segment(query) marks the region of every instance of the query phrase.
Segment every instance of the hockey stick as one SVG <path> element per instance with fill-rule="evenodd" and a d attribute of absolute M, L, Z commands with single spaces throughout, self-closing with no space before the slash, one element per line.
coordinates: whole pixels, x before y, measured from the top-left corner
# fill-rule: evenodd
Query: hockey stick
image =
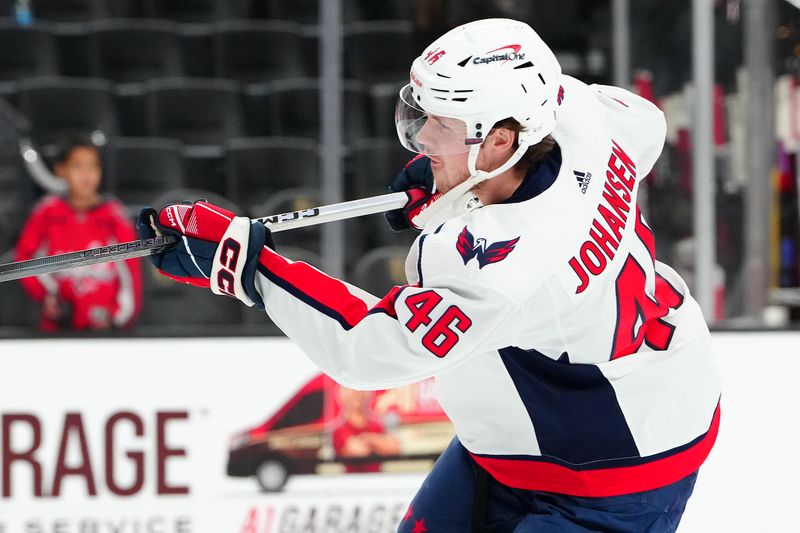
<path fill-rule="evenodd" d="M 175 236 L 164 236 L 151 239 L 134 241 L 68 253 L 3 264 L 0 265 L 0 282 L 7 281 L 95 264 L 147 256 L 160 253 L 171 247 L 178 241 Z M 407 199 L 405 193 L 400 192 L 312 208 L 259 218 L 253 220 L 264 224 L 273 232 L 277 232 L 383 212 L 402 207 Z"/>

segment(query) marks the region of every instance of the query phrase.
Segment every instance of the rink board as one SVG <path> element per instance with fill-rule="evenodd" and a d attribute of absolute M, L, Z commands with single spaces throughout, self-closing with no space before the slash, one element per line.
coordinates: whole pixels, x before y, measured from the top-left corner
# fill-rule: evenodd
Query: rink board
<path fill-rule="evenodd" d="M 30 456 L 10 462 L 1 456 L 0 483 L 0 533 L 196 533 L 391 532 L 423 477 L 419 474 L 343 474 L 293 477 L 282 493 L 262 494 L 253 479 L 227 477 L 225 469 L 231 435 L 260 423 L 318 371 L 294 345 L 283 339 L 221 339 L 173 339 L 2 341 L 0 347 L 3 377 L 0 393 L 0 450 Z M 720 440 L 703 470 L 680 532 L 792 531 L 799 470 L 792 453 L 797 447 L 797 409 L 800 393 L 795 383 L 800 373 L 800 334 L 721 334 L 714 334 L 714 346 L 722 371 L 724 389 Z"/>

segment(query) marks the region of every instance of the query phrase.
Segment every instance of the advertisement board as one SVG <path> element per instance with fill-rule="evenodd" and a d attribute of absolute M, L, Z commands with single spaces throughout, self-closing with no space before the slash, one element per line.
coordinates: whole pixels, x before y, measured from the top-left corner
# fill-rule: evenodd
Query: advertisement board
<path fill-rule="evenodd" d="M 434 399 L 430 381 L 393 391 L 360 392 L 343 389 L 319 372 L 308 359 L 285 339 L 171 339 L 12 341 L 0 343 L 6 376 L 0 395 L 0 533 L 79 533 L 362 532 L 391 532 L 402 517 L 425 471 L 452 436 L 452 428 Z M 359 432 L 346 422 L 355 410 L 367 417 L 368 436 L 382 445 L 364 449 L 346 445 Z"/>
<path fill-rule="evenodd" d="M 1 341 L 0 350 L 0 533 L 381 533 L 394 531 L 425 474 L 432 449 L 450 439 L 433 396 L 433 383 L 425 382 L 412 389 L 356 394 L 339 390 L 291 343 L 281 338 L 159 339 Z M 722 419 L 717 443 L 701 472 L 679 531 L 685 533 L 771 531 L 794 531 L 796 522 L 793 512 L 800 469 L 792 458 L 798 442 L 795 415 L 800 398 L 796 383 L 800 370 L 800 333 L 714 334 L 714 348 L 723 378 Z M 354 406 L 379 423 L 367 432 L 389 437 L 375 448 L 349 446 L 339 431 Z M 284 480 L 270 468 L 259 483 L 256 469 L 242 467 L 278 458 L 280 453 L 303 456 L 304 461 L 283 461 L 288 475 Z M 294 409 L 303 403 L 317 408 L 302 409 L 295 419 Z"/>

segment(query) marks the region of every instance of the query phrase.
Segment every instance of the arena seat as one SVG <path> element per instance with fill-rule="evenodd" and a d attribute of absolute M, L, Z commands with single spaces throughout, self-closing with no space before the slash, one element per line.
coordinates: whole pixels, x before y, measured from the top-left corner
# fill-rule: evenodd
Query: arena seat
<path fill-rule="evenodd" d="M 408 253 L 408 247 L 400 246 L 384 246 L 372 250 L 366 253 L 356 264 L 354 271 L 353 283 L 357 286 L 378 297 L 384 296 L 393 286 L 406 284 L 405 269 L 405 260 Z"/>
<path fill-rule="evenodd" d="M 404 165 L 416 155 L 404 148 L 396 137 L 360 139 L 348 145 L 346 165 L 346 191 L 348 200 L 388 193 L 388 186 Z"/>
<path fill-rule="evenodd" d="M 388 82 L 372 84 L 368 90 L 370 98 L 371 108 L 373 120 L 374 133 L 376 137 L 386 137 L 397 138 L 397 134 L 395 124 L 395 109 L 401 88 L 407 83 L 407 79 L 402 81 Z"/>
<path fill-rule="evenodd" d="M 184 74 L 177 25 L 166 21 L 154 20 L 118 19 L 93 22 L 88 33 L 88 58 L 90 66 L 90 72 L 94 77 L 110 79 L 115 82 L 139 82 L 158 77 L 176 77 Z"/>
<path fill-rule="evenodd" d="M 71 131 L 100 132 L 107 138 L 116 135 L 118 128 L 116 105 L 111 83 L 105 80 L 82 78 L 52 77 L 24 80 L 20 83 L 19 98 L 19 109 L 32 123 L 32 137 L 40 146 L 54 143 L 66 133 Z"/>
<path fill-rule="evenodd" d="M 0 329 L 13 328 L 21 330 L 22 336 L 29 337 L 36 329 L 40 314 L 39 305 L 27 295 L 19 281 L 11 281 L 0 284 Z M 0 255 L 0 262 L 4 263 L 13 260 L 11 252 Z"/>
<path fill-rule="evenodd" d="M 226 146 L 226 162 L 229 197 L 245 207 L 250 207 L 262 201 L 278 190 L 302 187 L 318 189 L 320 185 L 320 159 L 317 143 L 310 139 L 273 137 L 269 138 L 251 138 L 232 139 Z"/>
<path fill-rule="evenodd" d="M 291 20 L 306 24 L 319 24 L 319 0 L 266 0 L 266 17 L 281 20 Z"/>
<path fill-rule="evenodd" d="M 83 22 L 105 18 L 135 16 L 135 9 L 132 0 L 31 0 L 31 6 L 34 19 L 41 19 L 60 22 Z"/>
<path fill-rule="evenodd" d="M 262 203 L 253 205 L 248 212 L 252 218 L 256 218 L 317 207 L 322 205 L 322 198 L 319 189 L 296 187 L 279 191 L 272 194 Z M 320 254 L 320 239 L 321 231 L 319 226 L 310 226 L 277 233 L 272 236 L 279 251 L 284 246 L 299 247 L 310 251 L 316 254 Z"/>
<path fill-rule="evenodd" d="M 224 78 L 236 79 L 241 82 L 266 82 L 284 78 L 294 78 L 309 75 L 303 52 L 303 33 L 299 24 L 288 21 L 266 20 L 239 20 L 218 23 L 211 32 L 213 46 L 215 75 Z"/>
<path fill-rule="evenodd" d="M 137 213 L 138 209 L 146 205 L 151 205 L 157 196 L 170 190 L 179 189 L 185 187 L 182 145 L 174 139 L 152 138 L 134 138 L 116 137 L 105 150 L 106 178 L 109 182 L 111 189 L 128 208 L 131 213 Z"/>
<path fill-rule="evenodd" d="M 0 19 L 0 48 L 3 52 L 0 56 L 0 86 L 15 82 L 25 78 L 53 76 L 58 75 L 58 61 L 56 41 L 51 25 L 44 23 L 38 23 L 33 26 L 24 27 L 17 24 L 11 19 Z"/>
<path fill-rule="evenodd" d="M 244 14 L 241 10 L 242 1 L 228 0 L 143 0 L 143 7 L 144 17 L 166 19 L 186 23 L 207 23 L 234 18 L 238 18 Z"/>
<path fill-rule="evenodd" d="M 146 327 L 170 324 L 174 319 L 179 319 L 182 326 L 190 327 L 219 325 L 231 327 L 241 325 L 243 304 L 237 300 L 217 295 L 207 289 L 178 283 L 161 275 L 148 260 L 143 260 L 144 293 L 142 310 L 137 325 Z"/>
<path fill-rule="evenodd" d="M 245 105 L 248 135 L 259 136 L 271 135 L 279 136 L 319 138 L 321 117 L 319 102 L 319 80 L 315 78 L 296 78 L 276 81 L 268 84 L 250 84 L 245 87 Z M 347 140 L 369 137 L 371 132 L 369 109 L 369 98 L 362 84 L 351 80 L 345 80 L 343 90 L 343 103 L 344 134 Z"/>
<path fill-rule="evenodd" d="M 145 123 L 148 135 L 153 136 L 176 138 L 186 145 L 222 145 L 226 139 L 241 136 L 242 126 L 239 85 L 231 80 L 184 78 L 153 80 L 144 85 L 144 93 Z"/>
<path fill-rule="evenodd" d="M 344 29 L 344 62 L 346 69 L 345 76 L 366 83 L 392 82 L 407 79 L 408 69 L 415 56 L 414 43 L 414 27 L 412 22 L 403 20 L 394 20 L 390 21 L 364 21 L 349 23 Z"/>

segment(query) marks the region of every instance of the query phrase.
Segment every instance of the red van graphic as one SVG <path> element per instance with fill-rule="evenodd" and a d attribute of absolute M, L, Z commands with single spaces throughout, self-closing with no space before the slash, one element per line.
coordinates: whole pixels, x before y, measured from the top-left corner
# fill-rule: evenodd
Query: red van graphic
<path fill-rule="evenodd" d="M 310 380 L 279 409 L 261 425 L 234 435 L 231 439 L 227 468 L 228 477 L 254 477 L 263 491 L 272 492 L 282 490 L 291 475 L 353 472 L 426 471 L 449 443 L 454 433 L 452 425 L 435 399 L 433 379 L 394 389 L 375 391 L 358 391 L 341 386 L 325 375 L 320 374 Z"/>

